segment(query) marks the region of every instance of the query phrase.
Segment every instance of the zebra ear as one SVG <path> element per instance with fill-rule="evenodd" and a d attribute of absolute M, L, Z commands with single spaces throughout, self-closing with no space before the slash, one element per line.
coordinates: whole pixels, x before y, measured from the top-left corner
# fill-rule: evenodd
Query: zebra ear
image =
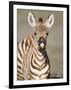
<path fill-rule="evenodd" d="M 46 21 L 45 24 L 48 28 L 52 27 L 52 26 L 54 22 L 54 16 L 55 15 L 51 14 Z"/>
<path fill-rule="evenodd" d="M 35 18 L 33 14 L 30 12 L 28 14 L 28 21 L 31 26 L 34 27 L 36 22 L 35 23 Z"/>

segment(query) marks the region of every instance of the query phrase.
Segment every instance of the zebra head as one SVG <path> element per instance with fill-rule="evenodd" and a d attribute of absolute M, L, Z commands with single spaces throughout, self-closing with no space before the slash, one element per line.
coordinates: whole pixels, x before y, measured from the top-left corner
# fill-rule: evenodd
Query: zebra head
<path fill-rule="evenodd" d="M 30 25 L 34 30 L 34 36 L 36 39 L 38 47 L 38 49 L 45 49 L 46 47 L 46 41 L 48 34 L 48 28 L 52 27 L 52 26 L 54 22 L 54 15 L 53 14 L 49 16 L 47 20 L 44 22 L 42 18 L 39 18 L 37 22 L 34 16 L 30 11 L 28 14 L 28 21 Z"/>

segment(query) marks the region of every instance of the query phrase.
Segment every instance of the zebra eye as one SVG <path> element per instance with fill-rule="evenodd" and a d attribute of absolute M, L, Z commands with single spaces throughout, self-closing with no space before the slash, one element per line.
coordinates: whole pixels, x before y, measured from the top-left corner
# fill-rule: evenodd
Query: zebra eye
<path fill-rule="evenodd" d="M 48 33 L 45 34 L 48 35 Z"/>
<path fill-rule="evenodd" d="M 36 33 L 35 31 L 34 35 L 38 34 Z"/>

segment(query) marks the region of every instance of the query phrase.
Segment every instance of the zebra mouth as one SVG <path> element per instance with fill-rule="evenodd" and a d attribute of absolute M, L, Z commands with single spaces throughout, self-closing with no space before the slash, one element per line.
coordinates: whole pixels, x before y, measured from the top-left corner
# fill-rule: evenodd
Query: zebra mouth
<path fill-rule="evenodd" d="M 43 50 L 44 49 L 46 48 L 46 44 L 43 42 L 42 41 L 39 45 L 39 49 Z"/>
<path fill-rule="evenodd" d="M 41 43 L 40 46 L 42 49 L 45 47 L 44 43 Z"/>

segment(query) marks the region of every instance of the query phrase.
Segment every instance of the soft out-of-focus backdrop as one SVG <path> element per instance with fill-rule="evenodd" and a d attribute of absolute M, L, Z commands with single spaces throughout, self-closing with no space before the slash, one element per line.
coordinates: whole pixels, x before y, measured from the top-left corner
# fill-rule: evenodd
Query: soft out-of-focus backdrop
<path fill-rule="evenodd" d="M 48 55 L 50 62 L 50 66 L 51 74 L 57 74 L 58 77 L 63 77 L 63 12 L 61 11 L 47 11 L 43 10 L 45 11 L 39 10 L 31 10 L 17 9 L 17 42 L 18 42 L 24 38 L 25 36 L 33 33 L 32 27 L 29 25 L 27 17 L 28 16 L 28 12 L 32 12 L 35 16 L 35 17 L 37 21 L 39 17 L 42 17 L 44 21 L 45 21 L 50 14 L 54 14 L 54 18 L 55 18 L 54 24 L 49 30 L 49 34 L 47 38 L 47 49 Z"/>

